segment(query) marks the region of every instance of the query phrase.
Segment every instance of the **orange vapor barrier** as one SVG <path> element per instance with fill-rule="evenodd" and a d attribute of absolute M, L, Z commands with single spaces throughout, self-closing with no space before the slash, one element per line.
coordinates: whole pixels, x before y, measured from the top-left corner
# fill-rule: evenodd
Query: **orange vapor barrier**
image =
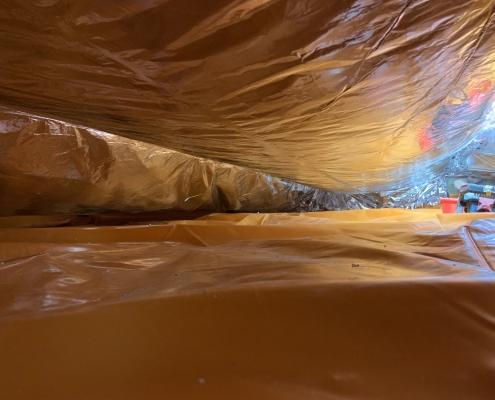
<path fill-rule="evenodd" d="M 0 384 L 2 397 L 8 399 L 311 399 L 492 399 L 495 394 L 495 251 L 493 245 L 494 220 L 488 214 L 442 215 L 434 211 L 377 210 L 299 214 L 214 214 L 183 221 L 138 221 L 140 225 L 114 226 L 85 225 L 69 216 L 0 217 Z M 72 221 L 74 226 L 54 227 Z"/>

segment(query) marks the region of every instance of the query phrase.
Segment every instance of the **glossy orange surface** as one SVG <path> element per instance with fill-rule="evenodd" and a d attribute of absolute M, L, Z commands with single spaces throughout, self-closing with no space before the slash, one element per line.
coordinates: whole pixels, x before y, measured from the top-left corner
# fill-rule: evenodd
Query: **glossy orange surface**
<path fill-rule="evenodd" d="M 97 399 L 232 399 L 492 399 L 495 392 L 495 283 L 493 239 L 495 224 L 488 214 L 455 216 L 437 214 L 433 211 L 376 210 L 363 212 L 319 213 L 300 215 L 277 214 L 211 215 L 197 220 L 162 223 L 155 222 L 142 226 L 96 227 L 0 228 L 0 354 L 0 382 L 4 398 Z"/>

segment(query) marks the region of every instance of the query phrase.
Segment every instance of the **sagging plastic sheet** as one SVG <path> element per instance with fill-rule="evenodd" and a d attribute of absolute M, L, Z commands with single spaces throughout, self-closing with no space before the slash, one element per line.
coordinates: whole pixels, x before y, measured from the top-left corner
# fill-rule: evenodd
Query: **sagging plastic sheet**
<path fill-rule="evenodd" d="M 441 187 L 438 180 L 425 179 L 415 186 L 384 193 L 365 193 L 357 194 L 332 192 L 299 184 L 240 167 L 194 157 L 160 147 L 93 130 L 71 125 L 60 121 L 4 111 L 0 117 L 0 215 L 70 213 L 99 214 L 111 211 L 140 213 L 161 210 L 186 211 L 189 215 L 195 211 L 291 211 L 328 210 L 387 207 L 418 207 L 437 204 Z M 178 217 L 169 213 L 169 219 Z"/>
<path fill-rule="evenodd" d="M 297 181 L 337 191 L 377 191 L 395 189 L 420 171 L 439 169 L 451 153 L 467 144 L 481 125 L 493 93 L 493 56 L 495 43 L 492 0 L 465 1 L 409 0 L 308 0 L 216 0 L 210 1 L 180 0 L 82 0 L 75 2 L 63 0 L 5 0 L 0 3 L 0 104 L 10 108 L 59 119 L 206 158 L 245 166 Z"/>
<path fill-rule="evenodd" d="M 431 211 L 372 210 L 374 211 L 302 214 L 214 214 L 197 220 L 119 227 L 19 228 L 26 223 L 10 218 L 10 228 L 0 229 L 0 382 L 4 398 L 97 399 L 307 399 L 493 399 L 495 375 L 495 284 L 493 236 L 494 221 L 485 214 L 437 215 Z"/>
<path fill-rule="evenodd" d="M 300 185 L 298 189 L 280 179 L 247 169 L 190 156 L 156 146 L 70 125 L 59 121 L 4 112 L 0 114 L 0 215 L 21 214 L 74 213 L 93 213 L 109 211 L 138 212 L 168 209 L 190 211 L 199 210 L 266 211 L 298 209 L 300 192 L 311 190 Z"/>

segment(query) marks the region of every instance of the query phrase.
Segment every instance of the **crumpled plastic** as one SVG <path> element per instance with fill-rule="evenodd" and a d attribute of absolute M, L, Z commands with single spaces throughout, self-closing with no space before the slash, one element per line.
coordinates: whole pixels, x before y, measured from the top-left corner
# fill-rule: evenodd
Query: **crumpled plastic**
<path fill-rule="evenodd" d="M 389 191 L 356 193 L 335 192 L 313 187 L 274 177 L 249 169 L 191 156 L 150 144 L 68 124 L 60 121 L 4 111 L 0 117 L 0 215 L 31 214 L 104 214 L 109 212 L 138 213 L 170 210 L 187 212 L 191 216 L 194 211 L 231 211 L 244 212 L 336 210 L 382 208 L 416 208 L 437 206 L 440 197 L 447 196 L 445 176 L 469 171 L 472 158 L 477 156 L 480 147 L 487 148 L 484 140 L 476 141 L 451 157 L 441 171 L 419 171 L 401 187 Z M 179 216 L 168 213 L 168 218 L 179 218 Z"/>
<path fill-rule="evenodd" d="M 276 176 L 338 192 L 357 193 L 380 192 L 404 188 L 418 171 L 439 171 L 453 153 L 465 147 L 476 135 L 493 96 L 495 42 L 492 0 L 453 0 L 447 5 L 439 0 L 339 1 L 317 0 L 204 1 L 184 0 L 82 0 L 75 2 L 60 0 L 4 0 L 0 5 L 0 105 L 35 115 L 42 115 L 206 158 L 251 168 Z"/>
<path fill-rule="evenodd" d="M 271 211 L 296 209 L 298 192 L 290 189 L 289 185 L 280 179 L 244 168 L 194 157 L 145 143 L 71 125 L 54 120 L 4 112 L 0 117 L 0 215 L 22 214 L 75 213 L 92 213 L 109 211 L 138 212 L 170 209 L 188 211 L 200 210 L 221 211 Z"/>

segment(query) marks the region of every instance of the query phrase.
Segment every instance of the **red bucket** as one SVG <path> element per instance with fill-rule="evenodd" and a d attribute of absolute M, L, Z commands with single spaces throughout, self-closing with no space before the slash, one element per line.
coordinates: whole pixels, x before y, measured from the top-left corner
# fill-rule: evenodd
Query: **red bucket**
<path fill-rule="evenodd" d="M 457 198 L 441 198 L 440 201 L 441 206 L 443 214 L 444 213 L 455 213 L 457 212 L 458 200 Z"/>

